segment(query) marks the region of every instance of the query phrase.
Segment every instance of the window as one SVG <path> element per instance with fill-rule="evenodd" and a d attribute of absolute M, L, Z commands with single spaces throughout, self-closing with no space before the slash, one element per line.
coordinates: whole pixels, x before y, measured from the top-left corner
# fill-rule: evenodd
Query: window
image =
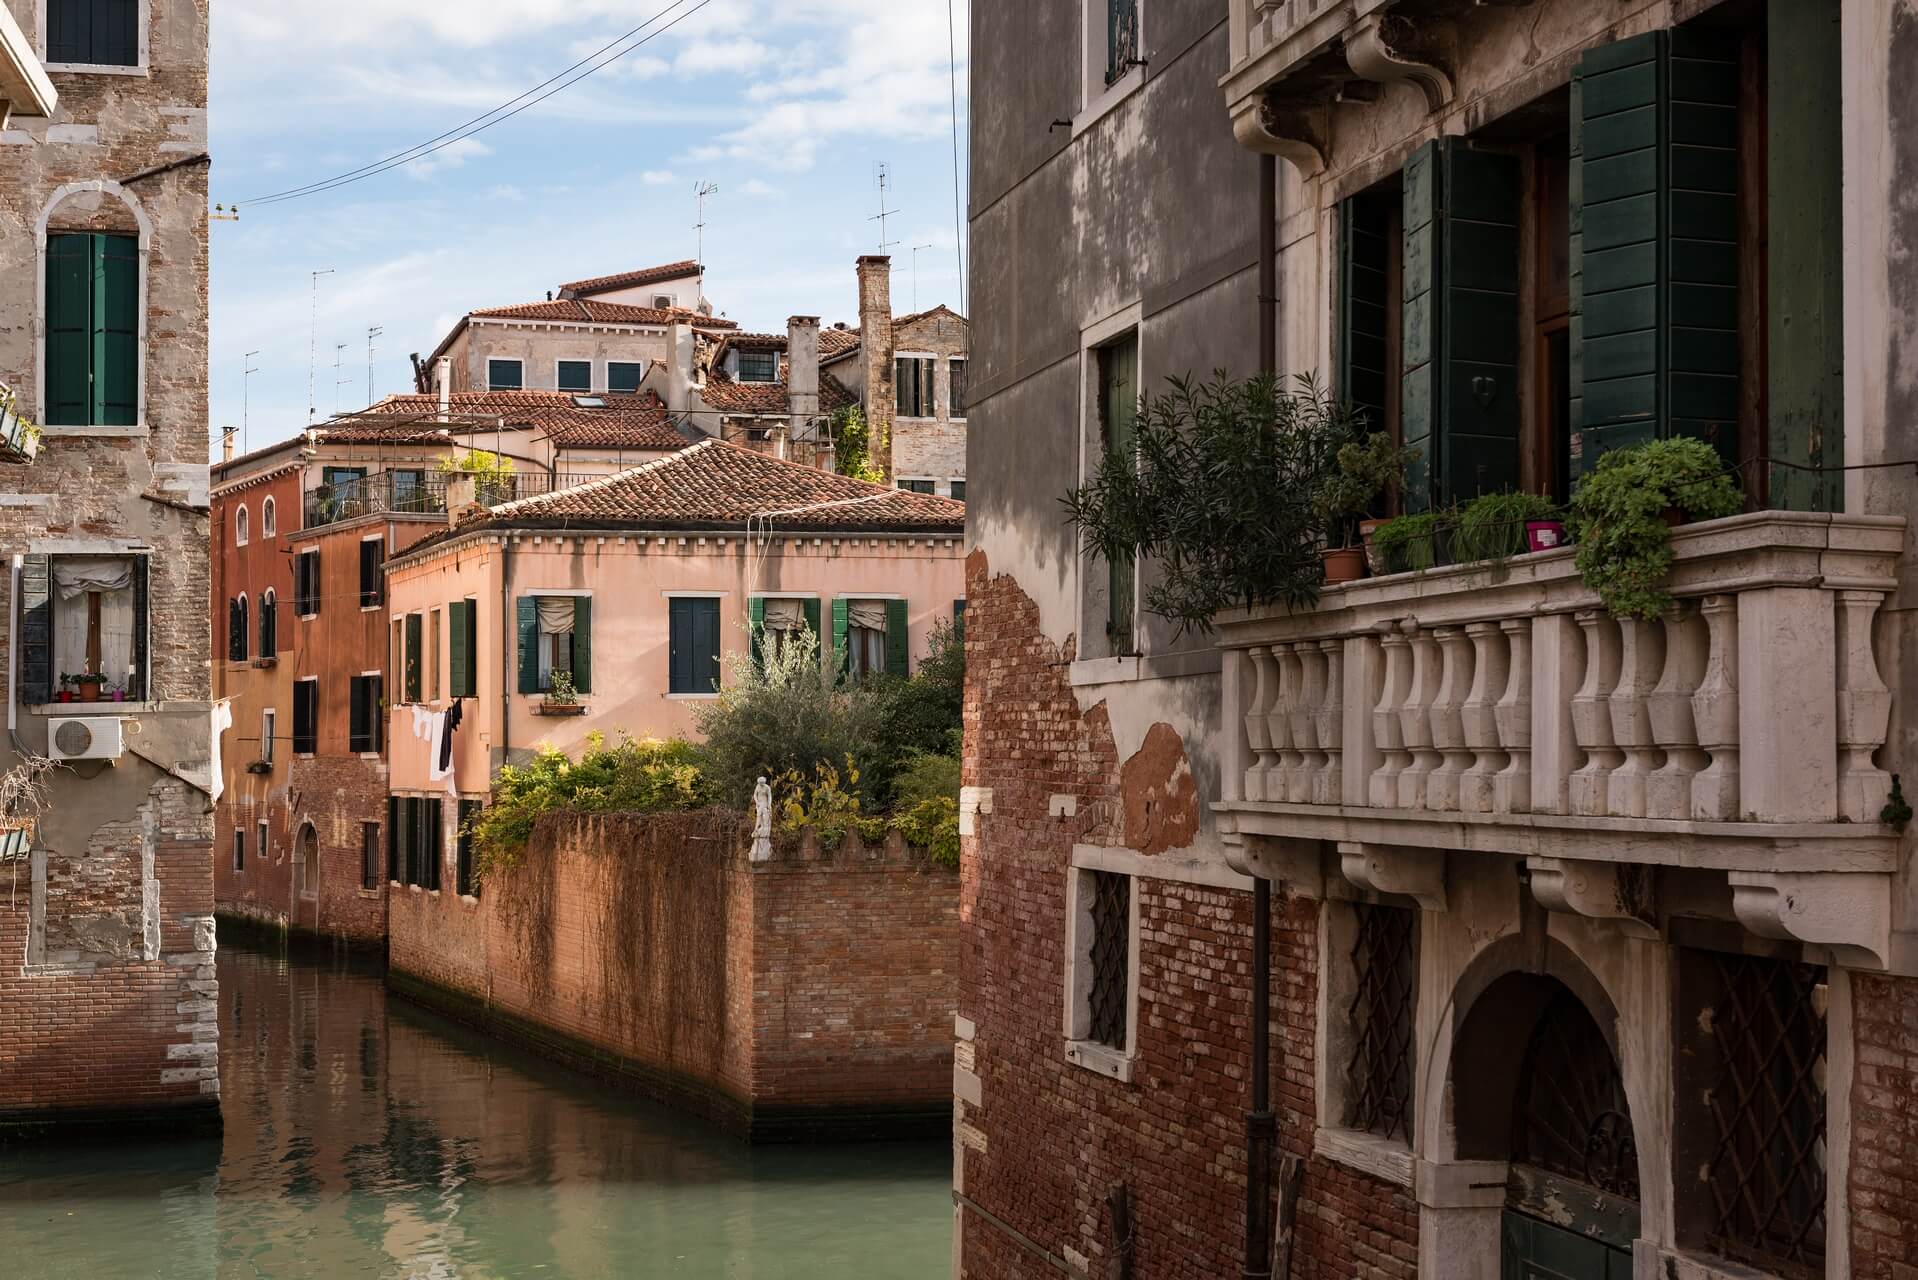
<path fill-rule="evenodd" d="M 456 837 L 456 892 L 462 896 L 477 896 L 478 886 L 474 876 L 472 827 L 483 810 L 483 803 L 478 800 L 460 799 L 457 804 L 458 829 Z"/>
<path fill-rule="evenodd" d="M 839 599 L 834 601 L 834 644 L 837 669 L 854 682 L 885 672 L 903 677 L 908 674 L 907 640 L 908 628 L 907 608 L 905 600 L 859 600 Z"/>
<path fill-rule="evenodd" d="M 752 639 L 752 655 L 756 664 L 763 663 L 767 651 L 776 657 L 784 654 L 788 645 L 794 642 L 801 631 L 808 631 L 818 640 L 820 628 L 820 604 L 816 598 L 775 598 L 753 597 L 748 603 L 750 632 Z"/>
<path fill-rule="evenodd" d="M 1106 52 L 1105 83 L 1110 86 L 1140 61 L 1139 0 L 1106 0 Z"/>
<path fill-rule="evenodd" d="M 962 479 L 953 479 L 949 486 L 950 496 L 954 501 L 964 502 L 966 495 L 966 481 Z"/>
<path fill-rule="evenodd" d="M 381 828 L 378 822 L 364 822 L 362 826 L 362 873 L 361 888 L 368 890 L 378 890 L 380 882 L 381 860 Z"/>
<path fill-rule="evenodd" d="M 140 65 L 138 24 L 145 11 L 139 0 L 49 0 L 47 15 L 47 61 L 51 64 L 132 67 Z"/>
<path fill-rule="evenodd" d="M 901 490 L 920 494 L 933 495 L 935 491 L 935 482 L 929 479 L 897 480 L 897 487 Z"/>
<path fill-rule="evenodd" d="M 1097 349 L 1098 377 L 1098 406 L 1102 447 L 1109 458 L 1129 455 L 1134 447 L 1134 431 L 1139 400 L 1138 339 L 1135 331 L 1106 346 Z M 1120 656 L 1136 653 L 1134 626 L 1136 607 L 1136 562 L 1127 555 L 1108 562 L 1105 630 L 1109 655 Z"/>
<path fill-rule="evenodd" d="M 249 541 L 249 516 L 248 509 L 244 504 L 237 508 L 235 515 L 235 546 L 246 546 Z"/>
<path fill-rule="evenodd" d="M 263 537 L 271 538 L 277 535 L 276 505 L 275 498 L 267 497 L 262 501 L 261 514 L 261 533 Z"/>
<path fill-rule="evenodd" d="M 377 608 L 383 601 L 383 578 L 384 542 L 382 537 L 364 539 L 359 545 L 359 601 L 362 608 Z"/>
<path fill-rule="evenodd" d="M 440 863 L 443 851 L 442 808 L 440 799 L 392 795 L 388 807 L 390 835 L 387 872 L 392 881 L 436 891 L 440 888 Z"/>
<path fill-rule="evenodd" d="M 1345 1126 L 1409 1143 L 1413 1117 L 1412 1092 L 1417 975 L 1417 915 L 1410 909 L 1362 903 L 1355 906 L 1358 933 L 1350 956 L 1356 987 L 1347 1013 L 1354 1040 L 1346 1066 Z"/>
<path fill-rule="evenodd" d="M 255 849 L 260 860 L 264 862 L 270 859 L 270 844 L 269 829 L 267 821 L 261 820 L 256 823 L 256 832 Z"/>
<path fill-rule="evenodd" d="M 952 611 L 952 624 L 956 642 L 963 646 L 965 635 L 965 622 L 966 602 L 963 598 L 953 602 Z"/>
<path fill-rule="evenodd" d="M 948 413 L 951 418 L 962 418 L 966 416 L 966 406 L 968 359 L 955 357 L 948 361 L 949 380 Z"/>
<path fill-rule="evenodd" d="M 105 234 L 50 234 L 47 239 L 45 340 L 46 416 L 51 425 L 135 425 L 138 413 L 140 268 L 139 241 L 133 236 Z"/>
<path fill-rule="evenodd" d="M 423 614 L 415 612 L 405 616 L 402 702 L 415 704 L 422 701 L 423 677 Z"/>
<path fill-rule="evenodd" d="M 593 389 L 592 383 L 593 363 L 589 360 L 558 360 L 556 371 L 556 385 L 559 392 L 590 393 Z"/>
<path fill-rule="evenodd" d="M 350 677 L 349 750 L 362 753 L 378 752 L 383 749 L 384 710 L 381 705 L 383 694 L 383 676 L 376 672 Z"/>
<path fill-rule="evenodd" d="M 720 676 L 719 599 L 712 597 L 674 597 L 669 600 L 669 692 L 675 694 L 709 694 L 716 691 Z"/>
<path fill-rule="evenodd" d="M 931 417 L 935 415 L 934 357 L 904 356 L 896 359 L 896 414 L 901 417 Z"/>
<path fill-rule="evenodd" d="M 21 615 L 20 688 L 29 703 L 52 702 L 58 674 L 68 673 L 98 676 L 104 685 L 123 687 L 128 701 L 143 701 L 148 690 L 148 558 L 144 555 L 31 555 L 23 558 L 21 576 Z M 243 616 L 237 642 L 243 659 L 247 637 Z"/>
<path fill-rule="evenodd" d="M 318 711 L 318 678 L 305 678 L 294 683 L 294 704 L 293 749 L 298 755 L 310 755 L 317 753 Z"/>
<path fill-rule="evenodd" d="M 229 601 L 229 631 L 228 660 L 232 662 L 244 662 L 248 660 L 249 626 L 248 600 L 243 595 Z"/>
<path fill-rule="evenodd" d="M 523 388 L 523 362 L 516 359 L 489 359 L 487 365 L 488 390 L 518 390 Z"/>
<path fill-rule="evenodd" d="M 233 844 L 232 848 L 233 870 L 237 873 L 241 873 L 245 870 L 247 838 L 244 829 L 236 827 L 233 831 Z"/>
<path fill-rule="evenodd" d="M 299 893 L 302 898 L 313 899 L 317 897 L 320 878 L 320 866 L 319 843 L 316 830 L 311 823 L 303 824 L 296 839 L 299 874 Z"/>
<path fill-rule="evenodd" d="M 472 600 L 452 601 L 448 606 L 449 656 L 449 696 L 453 698 L 476 697 L 478 656 L 477 613 L 476 602 Z"/>
<path fill-rule="evenodd" d="M 638 392 L 646 370 L 646 362 L 609 361 L 607 367 L 607 389 L 613 393 L 633 394 Z"/>
<path fill-rule="evenodd" d="M 259 603 L 258 631 L 259 635 L 258 656 L 262 659 L 273 659 L 277 657 L 277 596 L 275 591 L 269 587 L 263 594 Z"/>
<path fill-rule="evenodd" d="M 737 376 L 739 382 L 776 382 L 778 358 L 776 352 L 766 351 L 738 351 L 737 356 Z"/>
<path fill-rule="evenodd" d="M 1121 1078 L 1130 1078 L 1129 1060 L 1133 1050 L 1137 960 L 1137 903 L 1131 874 L 1076 866 L 1069 872 L 1067 1018 L 1068 1059 Z"/>
<path fill-rule="evenodd" d="M 317 616 L 320 610 L 320 595 L 321 591 L 320 572 L 321 565 L 319 549 L 315 548 L 300 552 L 296 562 L 296 614 L 302 618 Z"/>
<path fill-rule="evenodd" d="M 386 472 L 390 498 L 390 509 L 397 512 L 428 513 L 441 509 L 428 485 L 424 469 L 392 469 Z"/>
<path fill-rule="evenodd" d="M 270 767 L 274 761 L 277 711 L 270 708 L 262 711 L 260 751 L 259 759 Z"/>
<path fill-rule="evenodd" d="M 426 697 L 428 701 L 438 701 L 440 697 L 440 638 L 441 616 L 440 610 L 434 609 L 429 614 L 427 631 L 425 657 L 426 675 Z"/>
<path fill-rule="evenodd" d="M 536 596 L 521 596 L 517 602 L 519 667 L 518 672 L 519 693 L 527 694 L 551 692 L 554 672 L 569 672 L 574 689 L 581 694 L 591 692 L 591 598 L 582 596 Z"/>

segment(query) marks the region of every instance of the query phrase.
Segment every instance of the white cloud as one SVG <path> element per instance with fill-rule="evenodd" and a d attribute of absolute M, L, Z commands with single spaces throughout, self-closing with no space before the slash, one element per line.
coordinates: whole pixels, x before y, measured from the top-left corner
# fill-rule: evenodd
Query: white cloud
<path fill-rule="evenodd" d="M 474 138 L 460 138 L 445 144 L 403 166 L 409 176 L 422 179 L 436 173 L 463 167 L 470 160 L 493 155 L 492 147 Z"/>
<path fill-rule="evenodd" d="M 511 203 L 519 203 L 524 202 L 526 198 L 525 194 L 519 187 L 509 184 L 501 184 L 490 187 L 488 194 L 493 200 Z"/>
<path fill-rule="evenodd" d="M 763 65 L 771 58 L 771 50 L 765 45 L 750 39 L 696 40 L 687 45 L 675 60 L 674 68 L 680 75 L 689 76 L 719 73 L 746 73 Z"/>
<path fill-rule="evenodd" d="M 763 198 L 775 196 L 782 194 L 779 189 L 775 188 L 759 179 L 755 178 L 746 181 L 741 187 L 742 193 L 748 196 L 759 198 Z"/>
<path fill-rule="evenodd" d="M 641 175 L 641 179 L 645 184 L 653 186 L 665 186 L 675 184 L 680 180 L 671 170 L 644 170 Z"/>

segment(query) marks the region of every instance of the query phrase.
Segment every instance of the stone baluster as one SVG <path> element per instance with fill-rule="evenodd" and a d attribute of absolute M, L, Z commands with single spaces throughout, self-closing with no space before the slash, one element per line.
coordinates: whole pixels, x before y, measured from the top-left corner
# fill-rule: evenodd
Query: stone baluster
<path fill-rule="evenodd" d="M 1664 615 L 1665 655 L 1662 676 L 1647 702 L 1653 740 L 1665 754 L 1665 763 L 1646 781 L 1646 817 L 1682 820 L 1691 817 L 1692 781 L 1709 760 L 1699 747 L 1691 699 L 1703 679 L 1708 659 L 1709 635 L 1702 617 L 1690 603 L 1677 604 Z"/>
<path fill-rule="evenodd" d="M 1441 674 L 1430 712 L 1430 732 L 1433 746 L 1441 758 L 1427 780 L 1426 807 L 1439 811 L 1459 810 L 1461 779 L 1475 758 L 1465 739 L 1461 713 L 1474 677 L 1473 643 L 1460 627 L 1437 628 L 1432 635 L 1439 649 Z"/>
<path fill-rule="evenodd" d="M 1292 735 L 1292 709 L 1298 705 L 1301 692 L 1302 672 L 1295 645 L 1287 643 L 1271 646 L 1279 672 L 1278 696 L 1268 716 L 1269 732 L 1279 756 L 1277 767 L 1267 781 L 1267 797 L 1274 801 L 1287 801 L 1292 794 L 1294 777 L 1301 767 L 1304 757 Z"/>
<path fill-rule="evenodd" d="M 1473 649 L 1471 686 L 1459 711 L 1461 735 L 1465 747 L 1471 754 L 1471 763 L 1460 778 L 1458 808 L 1469 813 L 1495 812 L 1495 778 L 1509 760 L 1500 747 L 1496 711 L 1499 698 L 1506 691 L 1509 669 L 1506 647 L 1496 623 L 1476 622 L 1466 625 L 1463 631 Z"/>
<path fill-rule="evenodd" d="M 1653 734 L 1649 714 L 1649 700 L 1661 676 L 1664 663 L 1664 635 L 1660 622 L 1630 617 L 1618 621 L 1620 641 L 1620 672 L 1607 703 L 1614 744 L 1622 750 L 1624 758 L 1608 779 L 1606 812 L 1619 817 L 1646 817 L 1646 783 L 1662 762 Z"/>
<path fill-rule="evenodd" d="M 1299 696 L 1291 706 L 1291 738 L 1301 757 L 1299 765 L 1288 777 L 1286 800 L 1293 803 L 1309 803 L 1324 767 L 1326 758 L 1318 743 L 1318 711 L 1325 698 L 1325 671 L 1324 656 L 1317 642 L 1303 641 L 1291 646 L 1300 668 Z"/>
<path fill-rule="evenodd" d="M 1697 742 L 1710 761 L 1692 780 L 1690 816 L 1695 820 L 1732 821 L 1739 817 L 1740 789 L 1740 739 L 1738 677 L 1739 667 L 1737 601 L 1731 594 L 1705 597 L 1700 612 L 1708 633 L 1706 665 L 1699 683 L 1690 700 Z"/>
<path fill-rule="evenodd" d="M 1221 648 L 1221 703 L 1225 725 L 1220 751 L 1221 799 L 1226 805 L 1245 799 L 1243 792 L 1245 770 L 1252 754 L 1244 732 L 1243 708 L 1249 695 L 1248 682 L 1251 674 L 1244 651 L 1232 648 Z"/>
<path fill-rule="evenodd" d="M 1382 761 L 1372 775 L 1368 788 L 1368 799 L 1371 807 L 1390 808 L 1398 803 L 1398 782 L 1401 772 L 1412 762 L 1401 731 L 1400 710 L 1411 684 L 1411 652 L 1409 639 L 1396 625 L 1387 623 L 1379 626 L 1379 640 L 1384 653 L 1384 673 L 1380 697 L 1373 714 L 1374 741 Z"/>
<path fill-rule="evenodd" d="M 1399 773 L 1397 803 L 1401 809 L 1426 808 L 1428 779 L 1443 759 L 1432 743 L 1431 711 L 1437 696 L 1441 675 L 1442 653 L 1432 633 L 1408 619 L 1403 625 L 1411 648 L 1411 675 L 1400 713 L 1400 729 L 1405 746 L 1411 755 L 1411 762 Z"/>
<path fill-rule="evenodd" d="M 1254 756 L 1246 770 L 1244 780 L 1244 795 L 1248 801 L 1262 801 L 1268 798 L 1264 782 L 1277 763 L 1277 754 L 1270 740 L 1267 712 L 1277 692 L 1277 666 L 1269 651 L 1262 647 L 1254 647 L 1245 652 L 1254 670 L 1251 695 L 1244 718 L 1247 739 Z"/>
<path fill-rule="evenodd" d="M 1572 698 L 1572 716 L 1575 739 L 1586 760 L 1573 773 L 1568 784 L 1571 813 L 1583 816 L 1602 816 L 1608 812 L 1608 783 L 1611 773 L 1623 760 L 1623 754 L 1616 749 L 1608 701 L 1618 682 L 1621 662 L 1619 629 L 1609 615 L 1589 609 L 1575 615 L 1584 639 L 1584 680 Z"/>
<path fill-rule="evenodd" d="M 1345 642 L 1341 639 L 1327 639 L 1319 642 L 1325 674 L 1324 695 L 1320 702 L 1317 717 L 1318 747 L 1326 759 L 1314 781 L 1311 799 L 1313 804 L 1340 805 L 1342 797 L 1342 746 L 1344 711 L 1343 664 Z"/>
<path fill-rule="evenodd" d="M 1509 760 L 1494 778 L 1493 811 L 1501 813 L 1526 813 L 1532 809 L 1531 747 L 1532 739 L 1532 623 L 1528 618 L 1502 619 L 1497 625 L 1507 644 L 1508 672 L 1494 710 L 1498 746 Z"/>
<path fill-rule="evenodd" d="M 1872 757 L 1887 739 L 1892 697 L 1880 677 L 1873 647 L 1873 621 L 1882 601 L 1882 593 L 1866 590 L 1841 590 L 1837 596 L 1837 702 L 1839 765 L 1839 812 L 1841 819 L 1861 823 L 1877 823 L 1890 795 L 1890 774 L 1876 766 Z"/>

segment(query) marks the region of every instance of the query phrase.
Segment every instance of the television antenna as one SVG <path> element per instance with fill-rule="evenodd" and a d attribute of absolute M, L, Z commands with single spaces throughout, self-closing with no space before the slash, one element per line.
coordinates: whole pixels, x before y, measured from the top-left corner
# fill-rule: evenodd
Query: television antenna
<path fill-rule="evenodd" d="M 368 389 L 366 406 L 371 407 L 375 400 L 375 340 L 383 335 L 383 326 L 370 326 L 367 331 Z"/>
<path fill-rule="evenodd" d="M 917 305 L 917 255 L 922 251 L 935 248 L 935 244 L 926 244 L 912 246 L 912 311 L 916 313 L 919 309 Z"/>
<path fill-rule="evenodd" d="M 701 180 L 696 182 L 695 189 L 697 209 L 696 232 L 696 262 L 703 266 L 703 233 L 705 225 L 705 208 L 708 197 L 716 195 L 720 189 L 717 183 Z"/>
<path fill-rule="evenodd" d="M 890 183 L 890 165 L 882 160 L 875 165 L 875 173 L 879 199 L 879 212 L 867 220 L 879 222 L 879 242 L 878 249 L 882 253 L 900 242 L 887 240 L 887 219 L 899 211 L 887 207 L 888 191 Z"/>
<path fill-rule="evenodd" d="M 245 354 L 244 359 L 245 366 L 243 376 L 243 406 L 242 453 L 248 452 L 248 430 L 250 423 L 250 377 L 259 370 L 252 360 L 262 352 L 255 350 Z"/>
<path fill-rule="evenodd" d="M 313 425 L 317 416 L 317 409 L 315 383 L 317 344 L 317 307 L 318 285 L 321 277 L 336 274 L 335 269 L 311 271 L 311 299 L 309 345 L 309 409 L 308 426 Z"/>

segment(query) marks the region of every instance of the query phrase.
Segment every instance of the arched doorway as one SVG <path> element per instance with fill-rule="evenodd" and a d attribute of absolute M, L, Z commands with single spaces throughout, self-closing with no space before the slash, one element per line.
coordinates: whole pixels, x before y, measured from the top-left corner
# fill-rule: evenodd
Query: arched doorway
<path fill-rule="evenodd" d="M 302 826 L 297 838 L 296 853 L 299 881 L 298 891 L 303 898 L 316 898 L 319 885 L 320 870 L 317 834 L 312 824 L 308 823 Z"/>

